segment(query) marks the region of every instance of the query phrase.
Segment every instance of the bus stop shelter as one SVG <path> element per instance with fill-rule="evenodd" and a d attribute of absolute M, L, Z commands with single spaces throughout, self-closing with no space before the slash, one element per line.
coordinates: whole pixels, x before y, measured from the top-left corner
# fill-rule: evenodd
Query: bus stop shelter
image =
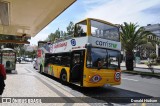
<path fill-rule="evenodd" d="M 33 37 L 52 21 L 58 16 L 71 5 L 77 0 L 0 0 L 0 35 L 12 35 L 24 37 L 23 36 L 29 37 Z M 8 41 L 3 41 L 1 40 L 0 42 L 6 42 Z M 17 41 L 13 41 L 14 44 Z M 11 40 L 10 42 L 12 42 Z"/>

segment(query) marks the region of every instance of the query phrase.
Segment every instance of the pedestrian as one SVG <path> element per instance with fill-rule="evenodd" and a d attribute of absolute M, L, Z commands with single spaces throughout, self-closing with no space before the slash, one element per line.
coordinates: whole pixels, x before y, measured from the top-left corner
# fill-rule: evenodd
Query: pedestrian
<path fill-rule="evenodd" d="M 6 71 L 4 67 L 4 65 L 0 64 L 0 94 L 1 96 L 5 87 L 5 83 L 4 80 L 6 80 Z"/>

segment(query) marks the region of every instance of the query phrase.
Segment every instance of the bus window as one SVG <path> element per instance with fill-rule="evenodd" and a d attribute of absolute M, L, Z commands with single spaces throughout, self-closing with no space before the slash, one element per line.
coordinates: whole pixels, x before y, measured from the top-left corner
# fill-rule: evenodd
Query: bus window
<path fill-rule="evenodd" d="M 100 67 L 105 69 L 106 68 L 113 69 L 117 68 L 116 69 L 118 68 L 119 70 L 120 66 L 120 60 L 119 62 L 120 52 L 118 51 L 105 49 L 99 48 L 93 48 L 92 47 L 91 52 L 88 52 L 89 56 L 88 54 L 87 63 L 87 67 L 90 68 L 98 68 L 100 65 Z"/>
<path fill-rule="evenodd" d="M 55 58 L 55 60 L 54 64 L 59 65 L 60 65 L 60 59 L 57 55 Z"/>
<path fill-rule="evenodd" d="M 108 54 L 108 68 L 114 69 L 112 68 L 118 68 L 116 67 L 120 68 L 119 64 L 120 62 L 120 54 L 121 56 L 120 52 L 119 52 L 112 50 L 107 50 Z"/>
<path fill-rule="evenodd" d="M 51 64 L 54 64 L 55 60 L 55 56 L 52 56 L 49 60 L 50 65 Z"/>
<path fill-rule="evenodd" d="M 62 60 L 61 63 L 62 65 L 66 67 L 70 67 L 70 57 L 68 56 L 64 56 L 60 59 Z"/>
<path fill-rule="evenodd" d="M 80 54 L 74 54 L 73 57 L 73 62 L 72 60 L 73 64 L 73 65 L 81 63 L 80 62 Z"/>
<path fill-rule="evenodd" d="M 86 36 L 87 32 L 87 21 L 83 21 L 77 24 L 76 25 L 75 33 L 75 37 L 81 37 Z"/>

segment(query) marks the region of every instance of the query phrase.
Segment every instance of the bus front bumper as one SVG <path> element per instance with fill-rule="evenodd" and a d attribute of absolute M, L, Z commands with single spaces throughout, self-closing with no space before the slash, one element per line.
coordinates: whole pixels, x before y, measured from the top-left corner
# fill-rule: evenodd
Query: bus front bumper
<path fill-rule="evenodd" d="M 90 82 L 84 80 L 83 83 L 83 87 L 101 87 L 107 85 L 105 86 L 109 86 L 120 85 L 121 83 L 121 81 L 117 82 L 113 82 L 103 83 L 96 82 L 98 83 Z"/>

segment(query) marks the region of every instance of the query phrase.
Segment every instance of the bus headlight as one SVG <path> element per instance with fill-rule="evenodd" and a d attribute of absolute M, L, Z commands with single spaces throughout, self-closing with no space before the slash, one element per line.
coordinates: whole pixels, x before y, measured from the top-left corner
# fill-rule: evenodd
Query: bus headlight
<path fill-rule="evenodd" d="M 98 75 L 94 75 L 94 76 L 90 78 L 90 82 L 98 82 L 102 79 L 101 76 Z"/>
<path fill-rule="evenodd" d="M 121 77 L 121 73 L 120 72 L 116 72 L 114 76 L 115 81 L 120 81 Z"/>

